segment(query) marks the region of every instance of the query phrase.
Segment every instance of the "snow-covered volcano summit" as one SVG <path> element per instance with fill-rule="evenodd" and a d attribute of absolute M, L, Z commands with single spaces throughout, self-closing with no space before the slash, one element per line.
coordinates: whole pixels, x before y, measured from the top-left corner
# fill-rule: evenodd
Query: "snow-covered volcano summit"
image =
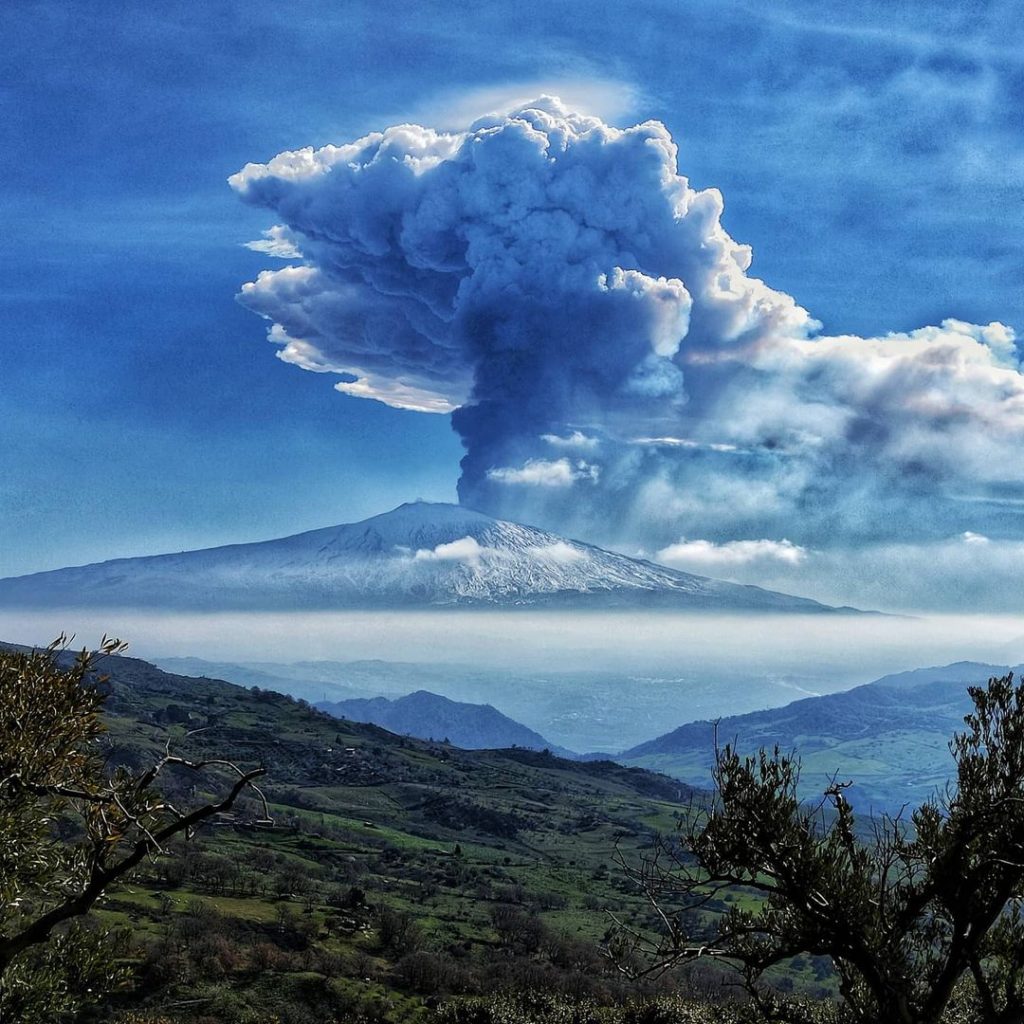
<path fill-rule="evenodd" d="M 677 571 L 453 505 L 415 502 L 357 523 L 326 528 L 269 541 L 172 554 L 124 559 L 0 580 L 0 606 L 108 606 L 216 610 L 260 609 L 265 610 L 467 606 L 500 607 L 646 607 L 796 611 L 833 611 L 817 602 Z"/>

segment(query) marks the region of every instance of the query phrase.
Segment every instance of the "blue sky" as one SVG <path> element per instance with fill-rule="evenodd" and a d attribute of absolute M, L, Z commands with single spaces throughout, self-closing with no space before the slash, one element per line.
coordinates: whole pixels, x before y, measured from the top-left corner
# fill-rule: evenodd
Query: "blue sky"
<path fill-rule="evenodd" d="M 790 4 L 686 3 L 599 4 L 181 3 L 12 3 L 0 11 L 0 185 L 8 262 L 0 287 L 7 336 L 0 352 L 0 522 L 0 575 L 112 557 L 255 539 L 362 517 L 415 497 L 454 501 L 462 446 L 447 419 L 338 394 L 323 376 L 280 365 L 260 321 L 234 299 L 240 287 L 274 262 L 242 246 L 275 222 L 272 213 L 240 202 L 225 180 L 250 161 L 265 162 L 282 150 L 344 142 L 406 120 L 453 130 L 501 104 L 549 91 L 621 128 L 651 118 L 662 121 L 679 148 L 679 169 L 695 187 L 722 190 L 726 231 L 753 249 L 752 274 L 795 299 L 833 335 L 877 336 L 957 320 L 1024 327 L 1022 270 L 1024 61 L 1019 20 L 1011 4 Z M 782 528 L 734 534 L 701 530 L 712 549 L 675 551 L 685 568 L 737 567 L 745 558 L 730 541 L 783 541 Z M 970 532 L 959 515 L 948 529 L 1011 541 L 1024 535 L 1013 512 Z M 786 554 L 749 570 L 796 588 Z M 662 549 L 696 539 L 681 523 L 676 535 L 649 541 Z M 916 524 L 885 544 L 912 543 Z"/>

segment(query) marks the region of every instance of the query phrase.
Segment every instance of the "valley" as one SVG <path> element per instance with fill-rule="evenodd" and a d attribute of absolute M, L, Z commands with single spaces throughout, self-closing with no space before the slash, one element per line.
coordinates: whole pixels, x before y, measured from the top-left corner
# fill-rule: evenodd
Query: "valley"
<path fill-rule="evenodd" d="M 614 676 L 493 676 L 456 666 L 406 666 L 408 679 L 423 687 L 412 704 L 402 690 L 402 667 L 382 662 L 244 666 L 189 659 L 166 659 L 163 666 L 208 675 L 216 669 L 239 684 L 256 679 L 293 693 L 315 693 L 318 688 L 340 687 L 363 694 L 362 698 L 314 701 L 323 709 L 346 718 L 373 721 L 396 732 L 425 738 L 458 730 L 461 737 L 470 740 L 481 716 L 505 719 L 490 737 L 571 757 L 604 758 L 661 772 L 697 787 L 707 787 L 713 770 L 716 740 L 749 754 L 775 747 L 796 752 L 803 763 L 801 794 L 813 802 L 833 778 L 850 779 L 849 801 L 863 811 L 897 813 L 904 807 L 912 808 L 943 789 L 953 767 L 947 743 L 971 707 L 967 689 L 1010 670 L 1009 666 L 967 661 L 898 673 L 834 693 L 797 696 L 801 690 L 794 684 L 772 690 L 748 689 L 753 699 L 778 703 L 744 713 L 703 718 L 698 679 L 639 680 Z M 678 727 L 658 735 L 670 714 L 683 719 Z M 557 746 L 549 739 L 568 736 L 573 747 Z M 628 737 L 647 731 L 644 741 L 628 746 Z M 518 724 L 519 714 L 544 732 Z M 736 685 L 734 703 L 743 706 L 742 690 Z M 501 701 L 500 710 L 490 706 L 488 700 Z M 458 695 L 458 703 L 437 693 Z M 712 696 L 722 699 L 722 686 Z"/>

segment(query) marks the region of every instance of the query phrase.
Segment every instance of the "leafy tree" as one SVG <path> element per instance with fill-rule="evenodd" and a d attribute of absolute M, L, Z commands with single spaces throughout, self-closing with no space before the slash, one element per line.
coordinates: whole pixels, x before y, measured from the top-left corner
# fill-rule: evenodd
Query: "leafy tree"
<path fill-rule="evenodd" d="M 626 868 L 645 893 L 662 925 L 660 937 L 620 923 L 608 950 L 626 973 L 647 974 L 710 957 L 736 966 L 759 1007 L 772 1019 L 800 1021 L 806 1010 L 772 993 L 763 976 L 773 967 L 801 953 L 830 958 L 843 995 L 838 1019 L 867 1024 L 928 1024 L 951 1019 L 1001 1024 L 1024 1021 L 1024 929 L 1019 906 L 1024 893 L 1024 687 L 1009 675 L 968 690 L 975 708 L 950 744 L 957 775 L 942 798 L 932 799 L 909 816 L 883 817 L 861 833 L 844 793 L 849 783 L 832 783 L 819 807 L 810 810 L 798 800 L 799 761 L 778 750 L 743 758 L 727 745 L 718 754 L 714 798 L 675 839 L 662 841 L 651 855 Z M 709 905 L 735 886 L 747 891 L 753 900 L 736 901 L 724 914 Z"/>
<path fill-rule="evenodd" d="M 101 715 L 108 692 L 107 681 L 94 670 L 99 659 L 122 652 L 126 646 L 105 636 L 98 652 L 83 651 L 72 659 L 63 636 L 45 651 L 0 649 L 0 1018 L 4 1021 L 51 1021 L 70 1011 L 87 992 L 100 990 L 117 980 L 116 943 L 105 933 L 73 924 L 93 907 L 111 886 L 150 856 L 162 853 L 167 842 L 179 834 L 187 838 L 202 821 L 229 809 L 264 769 L 244 771 L 226 760 L 189 761 L 168 752 L 149 768 L 137 771 L 107 765 L 102 739 L 105 729 Z M 159 795 L 155 783 L 165 769 L 203 776 L 207 768 L 232 776 L 222 799 L 181 810 Z"/>

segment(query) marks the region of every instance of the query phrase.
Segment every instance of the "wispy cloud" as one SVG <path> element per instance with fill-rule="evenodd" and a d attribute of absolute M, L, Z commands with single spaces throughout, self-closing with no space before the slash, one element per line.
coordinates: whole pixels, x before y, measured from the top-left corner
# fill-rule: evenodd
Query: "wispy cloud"
<path fill-rule="evenodd" d="M 283 225 L 276 225 L 271 228 L 263 231 L 261 239 L 244 243 L 246 249 L 282 259 L 300 259 L 302 255 L 296 244 L 295 240 Z"/>
<path fill-rule="evenodd" d="M 581 460 L 570 461 L 567 457 L 555 460 L 529 459 L 520 467 L 500 467 L 489 469 L 487 473 L 488 479 L 504 484 L 552 488 L 567 488 L 579 481 L 596 482 L 599 477 L 599 467 Z"/>
<path fill-rule="evenodd" d="M 699 539 L 689 540 L 683 539 L 658 551 L 654 557 L 656 561 L 677 568 L 710 575 L 721 575 L 739 567 L 754 567 L 761 569 L 772 563 L 780 563 L 789 566 L 798 566 L 806 560 L 808 553 L 806 549 L 785 539 L 778 541 L 766 539 L 732 541 L 721 543 Z"/>
<path fill-rule="evenodd" d="M 635 83 L 596 76 L 578 75 L 565 77 L 535 78 L 491 83 L 468 89 L 462 88 L 434 93 L 409 111 L 409 119 L 450 128 L 466 128 L 482 116 L 508 114 L 534 101 L 540 96 L 557 96 L 573 110 L 611 122 L 634 115 L 643 103 L 643 91 Z"/>
<path fill-rule="evenodd" d="M 414 560 L 420 562 L 458 562 L 474 567 L 478 567 L 483 559 L 497 554 L 494 549 L 481 545 L 473 536 L 467 536 L 451 542 L 439 544 L 431 549 L 418 549 L 413 556 Z"/>

